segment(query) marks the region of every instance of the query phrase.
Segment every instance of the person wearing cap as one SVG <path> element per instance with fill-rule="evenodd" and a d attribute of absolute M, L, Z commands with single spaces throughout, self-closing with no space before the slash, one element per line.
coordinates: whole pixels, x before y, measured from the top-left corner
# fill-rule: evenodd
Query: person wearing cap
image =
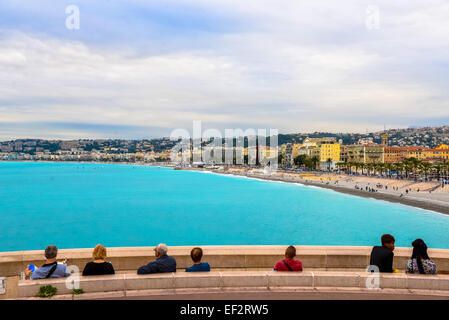
<path fill-rule="evenodd" d="M 32 269 L 33 265 L 29 265 L 25 271 L 25 275 L 33 280 L 37 279 L 54 278 L 67 277 L 71 275 L 67 271 L 67 267 L 65 263 L 57 263 L 56 259 L 58 251 L 57 247 L 53 245 L 49 245 L 45 250 L 45 256 L 46 260 L 45 264 L 38 268 L 33 271 Z"/>
<path fill-rule="evenodd" d="M 146 265 L 139 267 L 136 274 L 148 274 L 157 273 L 176 272 L 176 260 L 172 256 L 168 256 L 167 253 L 168 250 L 166 245 L 161 243 L 156 247 L 154 248 L 156 260 L 150 262 Z"/>

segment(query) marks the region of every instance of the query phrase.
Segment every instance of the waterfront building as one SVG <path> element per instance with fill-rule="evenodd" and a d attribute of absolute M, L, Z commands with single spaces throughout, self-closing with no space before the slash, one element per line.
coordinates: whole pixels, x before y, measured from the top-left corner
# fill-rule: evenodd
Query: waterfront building
<path fill-rule="evenodd" d="M 442 144 L 436 147 L 437 148 L 426 149 L 422 151 L 422 157 L 424 160 L 437 161 L 441 161 L 445 162 L 445 161 L 449 160 L 449 146 L 444 144 Z"/>
<path fill-rule="evenodd" d="M 336 163 L 340 161 L 341 147 L 341 141 L 337 142 L 335 137 L 329 137 L 311 138 L 307 137 L 303 142 L 302 146 L 298 149 L 297 154 L 304 154 L 311 158 L 315 157 L 319 159 L 320 169 L 323 170 L 334 170 L 336 167 Z"/>
<path fill-rule="evenodd" d="M 320 168 L 323 170 L 334 170 L 336 167 L 336 163 L 340 162 L 340 157 L 341 145 L 335 141 L 333 142 L 328 142 L 320 144 L 319 149 Z"/>
<path fill-rule="evenodd" d="M 303 145 L 298 143 L 294 143 L 292 147 L 292 158 L 295 159 L 298 155 L 302 154 L 306 154 L 305 153 L 301 153 L 301 152 Z"/>
<path fill-rule="evenodd" d="M 344 157 L 346 160 L 346 162 L 365 163 L 365 164 L 370 163 L 384 163 L 384 147 L 380 145 L 372 143 L 365 144 L 351 145 L 346 147 L 345 152 L 347 153 Z"/>
<path fill-rule="evenodd" d="M 402 162 L 405 158 L 406 160 L 407 156 L 408 148 L 404 147 L 384 147 L 384 163 L 395 163 Z"/>

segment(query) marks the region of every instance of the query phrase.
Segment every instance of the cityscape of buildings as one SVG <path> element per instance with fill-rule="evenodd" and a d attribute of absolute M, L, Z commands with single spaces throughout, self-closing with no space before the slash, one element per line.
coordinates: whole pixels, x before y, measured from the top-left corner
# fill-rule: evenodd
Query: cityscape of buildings
<path fill-rule="evenodd" d="M 278 135 L 279 148 L 275 151 L 268 146 L 257 146 L 258 154 L 257 162 L 278 155 L 278 162 L 280 166 L 285 167 L 304 165 L 315 169 L 328 170 L 334 170 L 338 163 L 397 163 L 409 158 L 414 158 L 420 161 L 429 162 L 446 162 L 449 158 L 449 126 L 439 127 L 415 128 L 387 130 L 380 132 L 361 134 L 331 134 L 323 133 Z M 0 142 L 0 160 L 83 161 L 114 162 L 170 162 L 171 149 L 179 142 L 164 138 L 158 139 L 128 140 L 97 139 L 63 140 L 23 139 Z M 233 164 L 248 164 L 248 154 L 257 154 L 256 147 L 249 145 L 247 141 L 240 147 L 231 147 L 234 155 Z M 208 162 L 201 154 L 202 150 L 190 150 L 194 153 L 199 153 L 204 162 Z M 236 156 L 244 159 L 243 163 L 234 161 Z M 181 156 L 179 161 L 190 161 Z"/>

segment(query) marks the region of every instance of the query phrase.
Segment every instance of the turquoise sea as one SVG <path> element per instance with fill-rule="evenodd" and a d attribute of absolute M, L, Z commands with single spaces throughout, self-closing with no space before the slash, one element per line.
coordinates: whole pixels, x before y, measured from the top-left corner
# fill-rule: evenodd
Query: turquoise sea
<path fill-rule="evenodd" d="M 410 246 L 414 239 L 423 238 L 429 247 L 449 249 L 449 216 L 398 204 L 352 196 L 314 187 L 198 172 L 176 170 L 156 167 L 112 164 L 0 162 L 0 251 L 32 250 L 43 249 L 51 243 L 61 248 L 90 248 L 100 243 L 108 247 L 127 246 L 152 246 L 161 242 L 172 245 L 378 245 L 382 233 L 392 233 L 396 239 L 396 246 Z"/>

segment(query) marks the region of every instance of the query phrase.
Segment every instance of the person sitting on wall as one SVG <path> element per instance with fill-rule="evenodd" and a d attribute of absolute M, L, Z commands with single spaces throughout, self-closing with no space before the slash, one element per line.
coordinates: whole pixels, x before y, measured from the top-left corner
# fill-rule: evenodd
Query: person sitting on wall
<path fill-rule="evenodd" d="M 83 276 L 96 275 L 115 274 L 114 268 L 110 262 L 106 262 L 105 259 L 107 257 L 107 253 L 106 249 L 103 245 L 99 244 L 94 248 L 92 255 L 94 259 L 94 261 L 89 262 L 86 264 L 82 274 Z"/>
<path fill-rule="evenodd" d="M 202 256 L 203 256 L 203 252 L 201 248 L 197 247 L 192 249 L 190 254 L 191 258 L 194 263 L 191 267 L 186 268 L 186 272 L 209 272 L 210 270 L 210 265 L 206 262 L 201 262 Z"/>
<path fill-rule="evenodd" d="M 416 239 L 412 244 L 413 250 L 411 259 L 407 261 L 406 266 L 406 273 L 425 274 L 437 274 L 437 270 L 435 262 L 430 259 L 427 253 L 427 246 L 422 239 Z"/>
<path fill-rule="evenodd" d="M 46 262 L 39 268 L 37 268 L 33 265 L 28 265 L 27 269 L 25 272 L 26 278 L 30 277 L 32 280 L 50 278 L 54 278 L 67 277 L 71 274 L 67 272 L 67 268 L 66 263 L 57 263 L 56 259 L 58 251 L 57 247 L 53 245 L 49 245 L 45 250 L 45 254 Z"/>
<path fill-rule="evenodd" d="M 374 246 L 371 253 L 370 264 L 379 268 L 379 272 L 399 272 L 395 269 L 393 269 L 393 261 L 394 253 L 393 253 L 395 246 L 395 239 L 392 235 L 388 234 L 383 234 L 381 240 L 382 246 Z"/>
<path fill-rule="evenodd" d="M 302 266 L 302 262 L 299 260 L 293 260 L 296 255 L 296 250 L 294 246 L 290 246 L 286 249 L 285 254 L 285 259 L 276 262 L 276 263 L 273 270 L 276 271 L 301 271 L 303 270 Z"/>
<path fill-rule="evenodd" d="M 156 260 L 148 263 L 147 265 L 141 267 L 137 270 L 137 274 L 165 273 L 168 272 L 176 272 L 176 260 L 172 257 L 167 255 L 168 250 L 166 245 L 161 243 L 156 247 L 154 248 Z"/>

